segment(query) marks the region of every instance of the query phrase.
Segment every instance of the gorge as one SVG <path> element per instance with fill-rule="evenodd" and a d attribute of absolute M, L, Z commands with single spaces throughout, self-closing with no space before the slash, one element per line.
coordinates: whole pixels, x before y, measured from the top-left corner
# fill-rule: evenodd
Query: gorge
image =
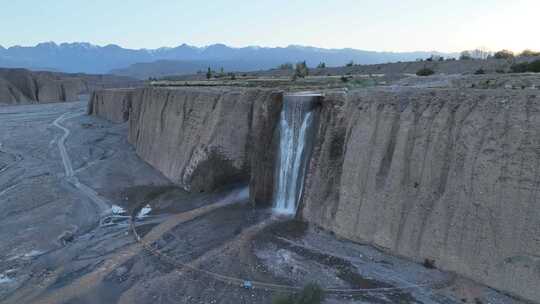
<path fill-rule="evenodd" d="M 311 96 L 294 96 L 280 89 L 240 88 L 235 87 L 209 88 L 180 87 L 97 91 L 89 102 L 89 113 L 129 124 L 129 140 L 139 156 L 183 188 L 192 191 L 209 191 L 234 182 L 249 182 L 251 204 L 273 206 L 286 213 L 293 213 L 298 199 L 298 217 L 347 239 L 376 246 L 388 252 L 420 262 L 430 260 L 439 268 L 454 272 L 502 291 L 534 301 L 540 300 L 537 285 L 540 279 L 540 215 L 538 186 L 540 182 L 540 99 L 536 90 L 390 87 L 359 90 L 320 90 L 322 97 L 317 101 L 316 118 L 310 116 Z M 311 157 L 302 156 L 302 142 L 307 152 L 311 143 L 300 138 L 313 138 Z M 297 147 L 292 154 L 276 151 L 288 145 Z M 282 126 L 293 122 L 287 117 L 295 117 L 293 129 Z M 303 161 L 306 173 L 302 179 Z"/>

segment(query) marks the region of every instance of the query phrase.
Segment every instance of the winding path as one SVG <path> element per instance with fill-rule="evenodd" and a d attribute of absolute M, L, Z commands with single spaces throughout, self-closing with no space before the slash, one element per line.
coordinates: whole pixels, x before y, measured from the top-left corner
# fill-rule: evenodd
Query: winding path
<path fill-rule="evenodd" d="M 81 193 L 88 198 L 95 204 L 100 215 L 103 216 L 110 214 L 112 204 L 108 202 L 92 189 L 86 185 L 81 183 L 74 173 L 73 166 L 65 145 L 66 140 L 71 134 L 70 130 L 61 124 L 65 120 L 84 115 L 83 113 L 78 113 L 74 114 L 70 112 L 66 112 L 59 117 L 53 122 L 54 126 L 62 130 L 64 133 L 57 142 L 65 172 L 65 179 Z"/>

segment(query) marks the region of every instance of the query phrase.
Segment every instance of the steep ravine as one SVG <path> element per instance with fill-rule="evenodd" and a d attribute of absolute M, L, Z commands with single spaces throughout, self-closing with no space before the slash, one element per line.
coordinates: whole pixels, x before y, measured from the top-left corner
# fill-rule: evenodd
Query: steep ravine
<path fill-rule="evenodd" d="M 505 90 L 379 88 L 359 91 L 327 92 L 321 106 L 317 138 L 306 178 L 300 216 L 310 222 L 332 231 L 341 237 L 372 245 L 418 261 L 433 260 L 437 267 L 455 272 L 503 291 L 540 303 L 540 109 L 540 99 L 536 90 Z M 271 90 L 230 88 L 147 88 L 127 91 L 98 91 L 90 102 L 90 112 L 118 122 L 129 121 L 129 139 L 140 157 L 162 172 L 174 182 L 191 191 L 209 191 L 232 182 L 250 180 L 251 200 L 257 203 L 269 203 L 272 197 L 276 143 L 275 131 L 281 107 L 282 94 Z"/>

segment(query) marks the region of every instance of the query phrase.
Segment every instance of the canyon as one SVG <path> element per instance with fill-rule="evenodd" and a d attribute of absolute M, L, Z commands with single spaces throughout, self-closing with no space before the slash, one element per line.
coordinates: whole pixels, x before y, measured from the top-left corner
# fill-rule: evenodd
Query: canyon
<path fill-rule="evenodd" d="M 324 97 L 316 104 L 317 119 L 313 148 L 306 171 L 302 193 L 296 217 L 333 233 L 340 238 L 374 246 L 386 252 L 452 272 L 510 294 L 535 302 L 540 302 L 538 286 L 540 279 L 540 230 L 540 93 L 535 85 L 508 85 L 507 81 L 492 81 L 484 76 L 446 78 L 440 81 L 414 79 L 408 83 L 404 79 L 400 84 L 359 90 L 313 88 Z M 175 184 L 192 192 L 210 192 L 230 184 L 249 182 L 251 205 L 270 206 L 274 197 L 279 121 L 287 88 L 191 87 L 149 88 L 127 90 L 105 90 L 95 92 L 88 104 L 88 113 L 128 125 L 128 138 L 138 156 L 158 170 Z M 538 83 L 538 76 L 517 77 L 517 83 Z"/>
<path fill-rule="evenodd" d="M 49 72 L 36 72 L 23 69 L 10 69 L 0 68 L 0 105 L 42 103 L 78 101 L 81 94 L 88 94 L 98 89 L 117 87 L 133 87 L 142 85 L 139 81 L 125 77 L 105 75 L 68 74 Z"/>
<path fill-rule="evenodd" d="M 107 88 L 106 77 L 86 82 L 82 90 L 94 90 L 90 95 L 78 94 L 79 101 L 39 100 L 27 105 L 3 105 L 0 110 L 0 240 L 0 303 L 272 303 L 277 295 L 298 293 L 306 283 L 315 283 L 327 293 L 324 303 L 437 304 L 480 303 L 505 304 L 540 303 L 537 287 L 540 280 L 539 229 L 540 77 L 535 74 L 511 75 L 490 74 L 419 77 L 354 76 L 346 83 L 339 78 L 315 76 L 297 80 L 267 79 L 232 82 L 196 82 L 149 83 L 144 87 Z"/>

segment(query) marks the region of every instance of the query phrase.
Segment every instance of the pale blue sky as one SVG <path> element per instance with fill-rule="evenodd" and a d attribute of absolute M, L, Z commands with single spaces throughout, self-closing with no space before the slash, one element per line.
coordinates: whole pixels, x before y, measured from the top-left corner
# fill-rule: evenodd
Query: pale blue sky
<path fill-rule="evenodd" d="M 1 0 L 0 19 L 0 45 L 7 47 L 15 45 L 31 45 L 45 41 L 65 42 L 86 41 L 101 45 L 112 43 L 131 48 L 156 48 L 162 46 L 174 46 L 184 43 L 200 46 L 216 43 L 223 43 L 233 46 L 259 45 L 264 46 L 285 46 L 291 44 L 309 45 L 330 48 L 348 47 L 361 49 L 387 51 L 402 51 L 425 50 L 456 51 L 483 46 L 496 50 L 503 48 L 518 50 L 526 48 L 540 49 L 540 39 L 538 39 L 540 0 L 456 0 L 450 1 L 428 0 L 327 0 L 253 0 L 249 1 L 229 0 L 198 1 L 144 0 Z"/>

